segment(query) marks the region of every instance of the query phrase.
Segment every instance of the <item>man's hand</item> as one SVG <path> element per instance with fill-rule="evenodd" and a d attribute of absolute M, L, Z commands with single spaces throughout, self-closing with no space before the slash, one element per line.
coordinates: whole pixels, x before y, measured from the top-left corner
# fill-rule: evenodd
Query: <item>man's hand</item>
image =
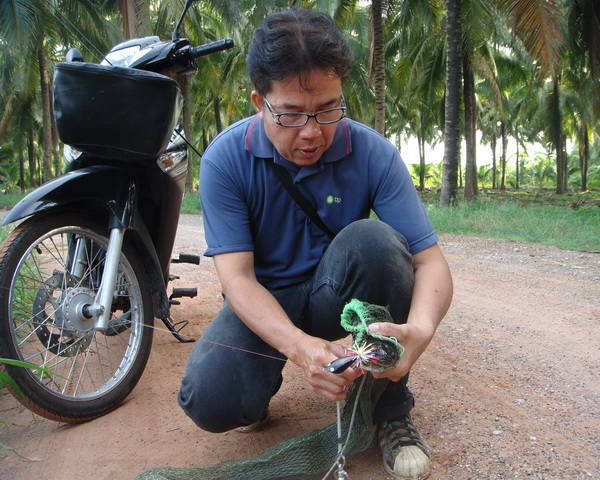
<path fill-rule="evenodd" d="M 415 273 L 415 282 L 409 315 L 405 324 L 381 323 L 371 324 L 369 328 L 374 333 L 394 337 L 406 348 L 399 364 L 396 368 L 372 375 L 376 378 L 389 378 L 393 381 L 397 381 L 407 374 L 411 368 L 430 343 L 440 322 L 450 307 L 452 297 L 453 285 L 450 271 L 438 244 L 436 244 L 413 255 L 413 266 Z"/>
<path fill-rule="evenodd" d="M 405 350 L 397 367 L 378 373 L 373 373 L 374 378 L 388 378 L 393 381 L 397 381 L 407 374 L 420 356 L 425 350 L 431 341 L 436 330 L 413 324 L 373 323 L 368 327 L 371 332 L 390 337 L 395 337 L 400 344 L 404 346 Z"/>
<path fill-rule="evenodd" d="M 345 399 L 348 385 L 352 384 L 356 378 L 364 373 L 361 369 L 350 368 L 339 374 L 330 373 L 325 367 L 334 360 L 345 355 L 345 349 L 343 346 L 326 341 L 322 339 L 306 335 L 304 339 L 296 345 L 292 361 L 303 368 L 308 383 L 315 392 L 332 401 L 341 401 Z"/>

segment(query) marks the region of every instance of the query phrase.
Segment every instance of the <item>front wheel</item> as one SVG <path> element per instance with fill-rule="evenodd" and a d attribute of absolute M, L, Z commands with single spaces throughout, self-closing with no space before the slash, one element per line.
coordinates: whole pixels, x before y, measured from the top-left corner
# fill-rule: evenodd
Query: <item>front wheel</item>
<path fill-rule="evenodd" d="M 3 358 L 27 362 L 37 367 L 29 368 L 5 364 L 4 368 L 18 387 L 12 392 L 27 408 L 48 419 L 73 423 L 86 421 L 107 413 L 117 407 L 133 389 L 142 375 L 151 349 L 153 330 L 151 295 L 143 274 L 144 270 L 136 251 L 124 241 L 120 257 L 116 284 L 107 331 L 95 331 L 93 321 L 81 314 L 82 305 L 93 305 L 102 276 L 109 235 L 107 228 L 82 213 L 67 212 L 32 218 L 19 225 L 7 238 L 0 249 L 0 363 Z"/>

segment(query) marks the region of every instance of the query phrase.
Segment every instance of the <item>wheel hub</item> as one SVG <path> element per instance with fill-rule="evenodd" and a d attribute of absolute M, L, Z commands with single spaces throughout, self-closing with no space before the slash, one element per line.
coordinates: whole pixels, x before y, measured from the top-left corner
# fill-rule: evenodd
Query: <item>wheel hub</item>
<path fill-rule="evenodd" d="M 64 297 L 62 308 L 62 316 L 64 320 L 64 327 L 68 330 L 75 336 L 82 337 L 88 332 L 93 329 L 95 321 L 93 317 L 85 313 L 85 307 L 93 304 L 94 298 L 93 291 L 84 287 L 78 287 L 74 288 L 69 288 Z"/>

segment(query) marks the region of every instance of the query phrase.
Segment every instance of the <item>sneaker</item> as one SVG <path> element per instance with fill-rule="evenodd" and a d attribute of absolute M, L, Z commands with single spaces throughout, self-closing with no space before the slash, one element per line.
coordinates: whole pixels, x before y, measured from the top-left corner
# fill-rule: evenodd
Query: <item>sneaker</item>
<path fill-rule="evenodd" d="M 387 472 L 395 478 L 403 480 L 422 480 L 428 477 L 430 473 L 431 465 L 426 443 L 422 438 L 413 423 L 409 413 L 401 417 L 379 424 L 378 439 L 382 453 L 384 466 Z"/>
<path fill-rule="evenodd" d="M 242 433 L 246 433 L 255 432 L 263 428 L 266 423 L 268 422 L 269 418 L 269 412 L 267 409 L 264 416 L 259 420 L 249 425 L 236 428 L 235 431 Z"/>

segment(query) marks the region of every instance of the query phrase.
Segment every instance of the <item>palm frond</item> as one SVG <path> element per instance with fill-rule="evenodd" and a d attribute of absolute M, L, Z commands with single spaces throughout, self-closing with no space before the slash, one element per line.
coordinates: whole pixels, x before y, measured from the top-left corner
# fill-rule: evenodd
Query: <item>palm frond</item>
<path fill-rule="evenodd" d="M 558 75 L 558 62 L 562 61 L 566 30 L 565 18 L 555 0 L 498 0 L 501 7 L 505 8 L 512 19 L 515 34 L 521 38 L 526 48 L 537 62 L 543 72 L 552 76 Z"/>

